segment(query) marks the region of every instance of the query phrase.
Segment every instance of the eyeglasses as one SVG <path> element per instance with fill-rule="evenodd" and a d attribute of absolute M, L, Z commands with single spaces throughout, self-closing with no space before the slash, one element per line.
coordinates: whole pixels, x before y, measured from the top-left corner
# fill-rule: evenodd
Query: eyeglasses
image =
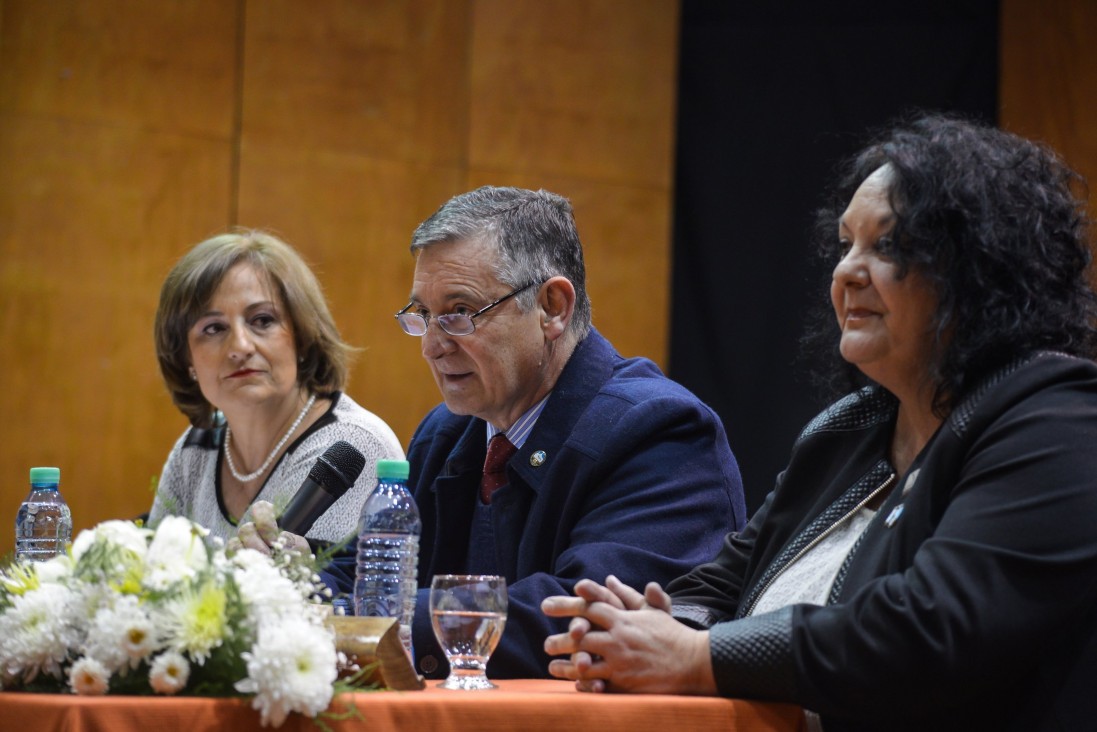
<path fill-rule="evenodd" d="M 472 314 L 452 313 L 435 316 L 422 314 L 417 312 L 409 312 L 414 303 L 410 302 L 400 311 L 394 315 L 404 332 L 413 336 L 423 336 L 427 331 L 429 322 L 432 318 L 436 321 L 443 331 L 452 336 L 462 336 L 471 335 L 475 330 L 475 319 L 527 289 L 541 283 L 531 282 L 512 291 L 506 295 L 494 301 Z"/>

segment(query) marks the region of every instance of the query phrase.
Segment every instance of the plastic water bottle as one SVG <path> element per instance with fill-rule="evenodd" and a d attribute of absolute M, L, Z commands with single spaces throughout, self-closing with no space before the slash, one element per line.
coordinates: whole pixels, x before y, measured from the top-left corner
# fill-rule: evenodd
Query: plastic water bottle
<path fill-rule="evenodd" d="M 360 520 L 354 598 L 355 615 L 362 616 L 398 617 L 400 639 L 411 656 L 411 626 L 416 602 L 419 541 L 422 526 L 418 508 L 407 486 L 409 468 L 407 460 L 379 460 L 376 467 L 379 482 L 364 504 Z"/>
<path fill-rule="evenodd" d="M 15 524 L 16 536 L 16 558 L 34 561 L 45 561 L 65 551 L 72 534 L 72 519 L 70 510 L 59 491 L 60 469 L 55 467 L 36 467 L 30 469 L 30 491 L 18 511 Z"/>

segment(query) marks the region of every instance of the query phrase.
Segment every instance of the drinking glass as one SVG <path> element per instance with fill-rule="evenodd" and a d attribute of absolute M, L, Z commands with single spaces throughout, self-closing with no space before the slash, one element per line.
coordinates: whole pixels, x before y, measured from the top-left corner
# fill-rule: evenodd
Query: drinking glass
<path fill-rule="evenodd" d="M 430 606 L 433 630 L 450 664 L 450 675 L 438 686 L 449 689 L 475 690 L 497 688 L 486 677 L 486 665 L 502 634 L 505 625 L 508 599 L 505 580 L 502 576 L 482 575 L 437 575 L 433 578 L 430 593 Z"/>

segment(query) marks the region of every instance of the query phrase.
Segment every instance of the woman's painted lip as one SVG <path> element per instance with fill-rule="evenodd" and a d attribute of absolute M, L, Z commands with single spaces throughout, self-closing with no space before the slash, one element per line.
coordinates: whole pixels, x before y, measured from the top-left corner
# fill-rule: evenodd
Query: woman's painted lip
<path fill-rule="evenodd" d="M 245 369 L 235 372 L 231 373 L 228 378 L 232 378 L 250 375 L 259 372 L 252 369 Z"/>

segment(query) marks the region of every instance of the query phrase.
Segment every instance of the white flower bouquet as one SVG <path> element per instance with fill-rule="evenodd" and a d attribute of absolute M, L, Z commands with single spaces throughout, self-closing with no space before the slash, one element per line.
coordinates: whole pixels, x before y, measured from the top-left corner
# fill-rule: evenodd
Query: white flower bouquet
<path fill-rule="evenodd" d="M 207 696 L 250 695 L 263 723 L 279 726 L 291 711 L 315 717 L 328 708 L 336 688 L 340 660 L 332 631 L 325 625 L 323 608 L 315 598 L 322 589 L 311 556 L 276 551 L 273 558 L 247 548 L 228 557 L 220 543 L 207 537 L 205 529 L 182 517 L 167 517 L 153 530 L 125 521 L 108 521 L 77 535 L 70 553 L 40 564 L 15 562 L 0 572 L 0 683 L 3 689 L 98 694 L 181 694 Z"/>

